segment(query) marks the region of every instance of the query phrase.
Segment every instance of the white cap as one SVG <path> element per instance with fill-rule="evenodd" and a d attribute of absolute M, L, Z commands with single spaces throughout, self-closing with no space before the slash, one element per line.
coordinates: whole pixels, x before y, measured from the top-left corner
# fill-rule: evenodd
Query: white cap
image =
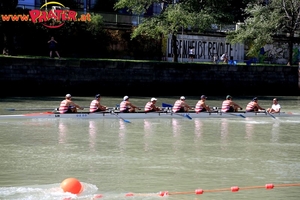
<path fill-rule="evenodd" d="M 71 94 L 66 94 L 66 98 L 71 98 Z"/>
<path fill-rule="evenodd" d="M 153 97 L 152 99 L 151 97 L 151 103 L 153 101 L 157 101 L 157 99 Z"/>
<path fill-rule="evenodd" d="M 180 99 L 185 100 L 185 97 L 183 96 L 181 96 Z"/>
<path fill-rule="evenodd" d="M 125 101 L 130 98 L 128 96 L 124 96 L 123 100 Z"/>

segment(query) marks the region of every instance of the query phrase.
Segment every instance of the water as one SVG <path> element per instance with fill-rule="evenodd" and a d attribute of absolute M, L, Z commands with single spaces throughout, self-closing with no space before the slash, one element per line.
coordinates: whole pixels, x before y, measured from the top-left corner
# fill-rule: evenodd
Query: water
<path fill-rule="evenodd" d="M 196 119 L 190 120 L 186 118 L 178 119 L 130 119 L 131 123 L 126 123 L 118 119 L 48 119 L 0 120 L 0 141 L 0 199 L 92 199 L 99 194 L 103 195 L 102 199 L 162 199 L 157 194 L 161 191 L 167 191 L 171 194 L 167 198 L 172 200 L 193 199 L 211 200 L 230 199 L 234 200 L 247 199 L 285 199 L 298 200 L 300 196 L 300 160 L 299 156 L 300 148 L 300 140 L 298 128 L 300 124 L 300 118 L 245 118 L 238 117 L 229 119 Z M 34 97 L 32 98 L 2 98 L 0 104 L 0 114 L 13 114 L 27 112 L 7 111 L 6 108 L 24 109 L 58 107 L 61 97 Z M 85 190 L 79 195 L 64 193 L 59 185 L 65 178 L 74 177 L 81 181 Z M 293 112 L 300 113 L 300 99 L 296 97 L 277 97 L 285 112 Z M 119 103 L 121 98 L 109 97 L 103 97 L 102 104 L 112 107 Z M 87 108 L 91 99 L 87 97 L 74 97 L 73 101 Z M 206 102 L 212 106 L 220 106 L 223 97 L 209 97 Z M 132 97 L 131 101 L 137 105 L 143 105 L 152 97 Z M 259 97 L 259 104 L 265 108 L 269 107 L 273 97 Z M 158 97 L 158 103 L 164 102 L 172 104 L 178 97 Z M 252 97 L 240 98 L 234 97 L 235 101 L 244 107 Z M 187 102 L 194 106 L 197 101 L 197 97 L 187 97 Z M 263 187 L 269 183 L 275 184 L 275 189 L 267 190 Z M 234 193 L 229 190 L 233 186 L 241 187 L 240 191 Z M 203 189 L 204 193 L 200 195 L 193 194 L 196 189 Z M 134 197 L 125 197 L 129 193 L 134 193 Z M 299 184 L 294 187 L 287 184 Z"/>

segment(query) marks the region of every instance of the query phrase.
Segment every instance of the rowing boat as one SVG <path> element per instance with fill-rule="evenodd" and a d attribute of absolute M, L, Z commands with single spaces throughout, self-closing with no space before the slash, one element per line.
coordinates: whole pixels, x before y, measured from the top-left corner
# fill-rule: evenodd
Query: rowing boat
<path fill-rule="evenodd" d="M 197 113 L 193 112 L 185 113 L 161 112 L 151 112 L 147 113 L 143 112 L 130 113 L 110 112 L 100 112 L 96 113 L 80 112 L 74 113 L 62 114 L 51 112 L 42 112 L 38 113 L 34 113 L 11 115 L 0 115 L 0 119 L 18 119 L 22 118 L 26 119 L 43 118 L 65 118 L 88 119 L 114 119 L 118 118 L 125 119 L 139 119 L 162 118 L 185 118 L 189 119 L 198 118 L 235 118 L 239 117 L 242 118 L 265 117 L 270 117 L 274 118 L 281 117 L 300 117 L 300 115 L 292 113 L 286 113 L 284 112 L 271 114 L 264 112 L 234 112 L 230 113 L 214 112 L 203 112 Z"/>

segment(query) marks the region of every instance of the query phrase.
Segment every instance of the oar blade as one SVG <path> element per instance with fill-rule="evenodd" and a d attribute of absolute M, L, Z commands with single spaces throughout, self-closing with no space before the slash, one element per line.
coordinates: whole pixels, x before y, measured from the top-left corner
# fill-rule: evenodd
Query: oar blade
<path fill-rule="evenodd" d="M 243 117 L 241 118 L 246 118 L 244 115 L 240 114 L 237 116 Z"/>
<path fill-rule="evenodd" d="M 186 114 L 184 116 L 189 119 L 192 120 L 192 117 L 190 115 Z"/>
<path fill-rule="evenodd" d="M 173 107 L 173 105 L 165 103 L 162 103 L 162 107 Z"/>
<path fill-rule="evenodd" d="M 130 121 L 123 118 L 117 114 L 113 112 L 111 112 L 111 114 L 119 118 L 120 120 L 121 118 L 124 122 L 128 123 L 132 123 Z"/>
<path fill-rule="evenodd" d="M 122 120 L 127 123 L 132 123 L 128 120 L 124 119 Z"/>
<path fill-rule="evenodd" d="M 221 114 L 223 114 L 227 115 L 225 114 L 239 117 L 245 118 L 247 117 L 241 114 L 232 113 L 222 112 L 221 112 Z"/>
<path fill-rule="evenodd" d="M 267 114 L 270 115 L 273 119 L 277 119 L 276 118 L 273 114 L 269 113 Z"/>
<path fill-rule="evenodd" d="M 187 118 L 191 120 L 192 120 L 192 118 L 189 114 L 183 113 L 185 114 L 181 113 L 176 113 L 172 112 L 169 114 L 173 115 L 177 115 L 182 117 Z"/>

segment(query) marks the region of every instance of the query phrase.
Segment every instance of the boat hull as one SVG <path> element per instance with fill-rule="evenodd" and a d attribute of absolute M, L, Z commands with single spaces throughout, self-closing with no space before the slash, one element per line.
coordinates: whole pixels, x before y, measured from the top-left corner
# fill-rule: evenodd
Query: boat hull
<path fill-rule="evenodd" d="M 270 117 L 274 118 L 281 117 L 300 117 L 300 116 L 292 113 L 278 113 L 274 114 L 262 113 L 242 112 L 234 113 L 223 113 L 217 112 L 209 113 L 205 112 L 199 113 L 179 113 L 161 112 L 141 113 L 143 112 L 137 113 L 112 113 L 108 112 L 100 113 L 78 113 L 62 114 L 58 114 L 51 112 L 43 112 L 41 113 L 34 113 L 14 115 L 0 115 L 0 119 L 16 119 L 25 118 L 23 119 L 30 118 L 63 118 L 86 119 L 118 119 L 116 118 L 123 119 L 139 119 L 162 118 L 184 118 L 188 119 L 199 118 L 242 118 L 265 117 Z"/>

